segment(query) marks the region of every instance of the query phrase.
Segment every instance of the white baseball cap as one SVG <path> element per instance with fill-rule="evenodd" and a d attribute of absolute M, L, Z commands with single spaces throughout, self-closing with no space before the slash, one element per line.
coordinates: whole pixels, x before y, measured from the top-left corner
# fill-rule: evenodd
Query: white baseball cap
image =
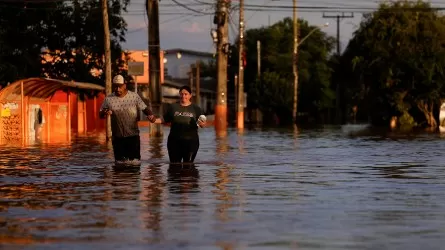
<path fill-rule="evenodd" d="M 123 76 L 121 75 L 116 75 L 113 79 L 112 83 L 115 84 L 119 84 L 121 85 L 125 83 L 124 80 Z"/>

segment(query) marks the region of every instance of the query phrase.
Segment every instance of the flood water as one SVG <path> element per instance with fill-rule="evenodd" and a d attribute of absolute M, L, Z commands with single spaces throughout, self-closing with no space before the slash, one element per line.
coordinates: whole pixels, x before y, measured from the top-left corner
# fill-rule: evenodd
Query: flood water
<path fill-rule="evenodd" d="M 243 134 L 229 128 L 227 138 L 217 138 L 212 127 L 200 131 L 201 146 L 196 161 L 196 168 L 179 170 L 169 166 L 166 145 L 168 127 L 162 140 L 149 139 L 146 128 L 141 130 L 143 163 L 138 169 L 116 169 L 112 167 L 113 159 L 111 144 L 106 142 L 103 136 L 74 138 L 71 145 L 42 145 L 24 148 L 0 147 L 0 249 L 7 249 L 404 249 L 445 249 L 445 139 L 436 134 L 396 135 L 369 133 L 357 136 L 348 135 L 341 128 L 328 127 L 316 129 L 301 129 L 297 132 L 290 129 L 245 129 Z"/>

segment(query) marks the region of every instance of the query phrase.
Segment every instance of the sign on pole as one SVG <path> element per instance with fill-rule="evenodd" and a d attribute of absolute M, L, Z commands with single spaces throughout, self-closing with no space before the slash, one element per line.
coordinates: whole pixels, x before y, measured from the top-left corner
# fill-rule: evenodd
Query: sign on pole
<path fill-rule="evenodd" d="M 128 62 L 128 75 L 135 76 L 143 76 L 144 74 L 144 62 Z"/>

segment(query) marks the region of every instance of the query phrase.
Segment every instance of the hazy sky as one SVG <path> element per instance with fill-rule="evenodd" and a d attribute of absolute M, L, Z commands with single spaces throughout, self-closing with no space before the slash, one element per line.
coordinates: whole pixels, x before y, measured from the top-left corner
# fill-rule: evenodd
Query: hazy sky
<path fill-rule="evenodd" d="M 175 0 L 180 4 L 204 14 L 199 14 L 179 5 L 171 0 L 160 0 L 160 29 L 161 49 L 181 48 L 209 52 L 213 52 L 214 48 L 210 35 L 210 30 L 216 27 L 213 23 L 214 4 L 217 0 Z M 312 9 L 299 10 L 299 18 L 305 19 L 312 25 L 322 25 L 329 21 L 329 26 L 322 29 L 330 35 L 336 36 L 336 19 L 323 18 L 323 12 L 328 15 L 334 15 L 344 13 L 349 16 L 353 11 L 354 18 L 345 18 L 340 22 L 341 47 L 344 48 L 362 18 L 362 13 L 370 11 L 378 5 L 375 1 L 363 0 L 298 0 L 298 6 L 323 7 L 329 7 L 331 12 Z M 246 8 L 258 8 L 251 5 L 267 6 L 271 9 L 251 10 L 245 10 L 246 29 L 266 26 L 287 17 L 292 17 L 292 9 L 286 8 L 278 10 L 272 6 L 292 6 L 292 0 L 245 0 Z M 147 27 L 148 21 L 144 9 L 144 0 L 132 0 L 125 18 L 128 24 L 127 42 L 123 45 L 125 49 L 147 49 Z M 229 27 L 230 42 L 238 35 L 238 11 L 233 11 L 231 15 L 232 22 Z M 232 0 L 233 5 L 237 5 L 240 0 Z M 349 8 L 357 8 L 356 10 Z"/>

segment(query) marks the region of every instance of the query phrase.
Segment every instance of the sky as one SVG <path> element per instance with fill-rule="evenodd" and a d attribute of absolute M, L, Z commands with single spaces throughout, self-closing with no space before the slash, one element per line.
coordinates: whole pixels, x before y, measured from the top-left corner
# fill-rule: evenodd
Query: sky
<path fill-rule="evenodd" d="M 161 49 L 181 48 L 213 53 L 215 49 L 210 36 L 210 30 L 216 27 L 213 23 L 214 4 L 217 0 L 160 0 L 160 33 Z M 329 21 L 329 26 L 322 28 L 327 34 L 336 37 L 337 33 L 337 26 L 335 18 L 323 18 L 323 13 L 330 16 L 340 14 L 353 15 L 353 18 L 343 18 L 340 23 L 340 33 L 341 49 L 344 49 L 362 19 L 362 13 L 371 11 L 379 6 L 377 2 L 370 0 L 298 0 L 298 7 L 304 7 L 298 10 L 298 17 L 308 21 L 310 25 L 321 26 Z M 245 0 L 245 23 L 246 29 L 257 28 L 278 22 L 286 17 L 292 17 L 292 8 L 292 0 Z M 124 49 L 133 50 L 147 49 L 148 45 L 147 27 L 148 23 L 147 17 L 144 11 L 145 5 L 145 0 L 131 0 L 128 11 L 124 16 L 128 26 L 126 41 L 123 45 Z M 231 23 L 229 27 L 229 38 L 232 43 L 238 34 L 238 20 L 239 14 L 237 10 L 231 13 Z M 232 0 L 232 5 L 237 5 L 240 0 Z M 275 6 L 286 6 L 280 10 Z M 260 9 L 255 6 L 267 6 Z M 303 8 L 309 5 L 310 9 Z M 321 7 L 328 9 L 315 9 Z"/>

